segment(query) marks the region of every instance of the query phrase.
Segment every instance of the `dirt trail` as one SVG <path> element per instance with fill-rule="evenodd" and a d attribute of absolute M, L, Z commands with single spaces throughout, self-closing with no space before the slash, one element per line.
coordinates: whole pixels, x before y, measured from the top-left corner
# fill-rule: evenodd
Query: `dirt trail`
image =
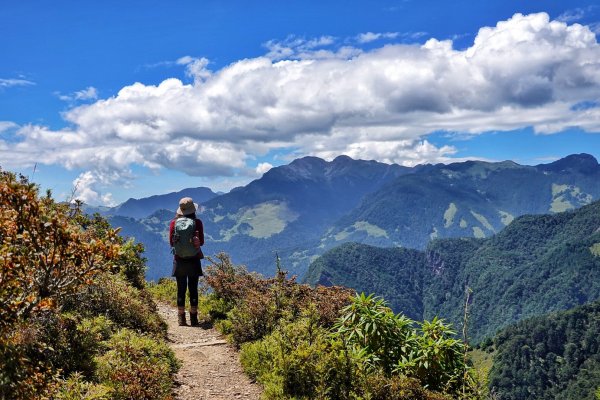
<path fill-rule="evenodd" d="M 176 398 L 180 400 L 256 400 L 260 398 L 261 389 L 259 385 L 251 382 L 249 378 L 243 373 L 239 360 L 238 354 L 215 329 L 202 326 L 198 327 L 178 327 L 176 309 L 166 305 L 159 305 L 159 312 L 169 325 L 168 334 L 169 344 L 183 364 L 176 377 L 177 386 L 175 390 Z"/>

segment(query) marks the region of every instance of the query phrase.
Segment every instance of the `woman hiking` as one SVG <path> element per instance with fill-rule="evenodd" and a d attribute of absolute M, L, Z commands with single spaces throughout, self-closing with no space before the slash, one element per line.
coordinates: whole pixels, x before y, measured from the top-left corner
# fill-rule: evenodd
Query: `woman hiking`
<path fill-rule="evenodd" d="M 179 326 L 187 326 L 185 312 L 186 289 L 189 289 L 190 301 L 190 326 L 198 326 L 198 316 L 197 312 L 198 298 L 198 285 L 199 277 L 203 275 L 201 267 L 201 260 L 204 256 L 200 248 L 204 243 L 203 222 L 197 218 L 198 205 L 189 196 L 181 199 L 174 219 L 170 222 L 169 239 L 174 255 L 172 276 L 176 277 L 177 287 L 177 301 Z"/>

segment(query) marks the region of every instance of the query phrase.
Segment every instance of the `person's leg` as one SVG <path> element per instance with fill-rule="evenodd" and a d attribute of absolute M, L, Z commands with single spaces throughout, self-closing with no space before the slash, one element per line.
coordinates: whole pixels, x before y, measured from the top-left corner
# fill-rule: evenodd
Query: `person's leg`
<path fill-rule="evenodd" d="M 199 276 L 188 276 L 188 286 L 190 298 L 190 321 L 192 326 L 197 326 L 198 324 L 197 312 L 198 298 L 198 284 Z"/>
<path fill-rule="evenodd" d="M 176 276 L 177 286 L 177 299 L 178 313 L 179 325 L 184 326 L 182 325 L 187 325 L 185 317 L 185 303 L 187 284 L 187 276 Z"/>

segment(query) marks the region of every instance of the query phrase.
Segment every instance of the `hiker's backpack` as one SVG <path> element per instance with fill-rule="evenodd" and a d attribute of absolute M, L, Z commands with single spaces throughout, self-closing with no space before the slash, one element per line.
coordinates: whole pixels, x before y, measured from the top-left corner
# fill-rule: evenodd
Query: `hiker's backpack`
<path fill-rule="evenodd" d="M 193 218 L 182 217 L 177 219 L 174 226 L 173 241 L 175 255 L 185 258 L 190 257 L 195 257 L 198 253 L 198 249 L 195 248 L 193 244 L 193 239 L 196 229 L 196 222 Z"/>

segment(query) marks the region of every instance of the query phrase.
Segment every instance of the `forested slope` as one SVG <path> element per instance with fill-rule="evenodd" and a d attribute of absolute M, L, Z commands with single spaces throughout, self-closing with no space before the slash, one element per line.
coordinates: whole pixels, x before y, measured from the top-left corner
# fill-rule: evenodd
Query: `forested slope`
<path fill-rule="evenodd" d="M 327 286 L 338 285 L 354 288 L 358 288 L 366 293 L 374 293 L 385 298 L 393 309 L 402 311 L 412 319 L 420 318 L 424 315 L 423 302 L 423 297 L 421 292 L 425 262 L 425 253 L 416 250 L 399 248 L 383 248 L 353 243 L 346 243 L 326 253 L 312 264 L 306 280 L 314 284 L 319 284 Z"/>
<path fill-rule="evenodd" d="M 526 320 L 505 329 L 495 337 L 493 346 L 488 343 L 488 350 L 495 348 L 494 364 L 490 376 L 490 386 L 502 399 L 521 400 L 565 400 L 569 399 L 586 400 L 593 400 L 600 396 L 600 302 L 596 302 L 564 312 L 555 313 Z"/>
<path fill-rule="evenodd" d="M 571 308 L 600 298 L 600 201 L 577 210 L 551 215 L 525 216 L 518 218 L 499 234 L 487 239 L 464 238 L 434 240 L 421 255 L 415 253 L 407 260 L 407 253 L 392 249 L 383 250 L 364 245 L 342 246 L 327 253 L 312 264 L 307 277 L 307 283 L 344 284 L 357 290 L 385 294 L 386 298 L 403 299 L 409 298 L 414 300 L 395 304 L 407 308 L 395 310 L 411 315 L 423 313 L 424 318 L 443 315 L 456 325 L 462 321 L 466 287 L 471 288 L 470 321 L 471 339 L 476 342 L 510 324 L 528 317 Z"/>

